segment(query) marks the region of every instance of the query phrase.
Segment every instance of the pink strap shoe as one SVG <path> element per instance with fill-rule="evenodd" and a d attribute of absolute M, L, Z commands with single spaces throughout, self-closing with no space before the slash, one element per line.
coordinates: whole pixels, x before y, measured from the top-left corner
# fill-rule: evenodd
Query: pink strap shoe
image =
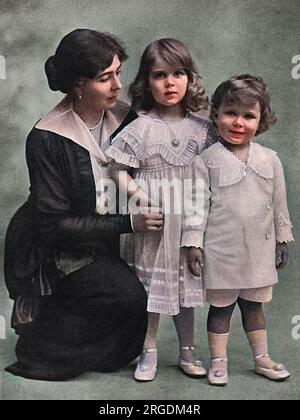
<path fill-rule="evenodd" d="M 264 354 L 255 356 L 255 372 L 260 375 L 264 376 L 269 379 L 271 380 L 280 382 L 281 381 L 285 381 L 289 376 L 290 378 L 290 374 L 282 364 L 273 362 L 270 357 L 268 353 Z M 272 364 L 272 366 L 267 368 L 266 364 Z M 266 359 L 264 364 L 264 358 L 268 358 Z"/>
<path fill-rule="evenodd" d="M 134 379 L 138 381 L 152 381 L 155 377 L 156 372 L 157 368 L 157 349 L 155 348 L 145 348 L 142 352 L 139 359 L 134 375 Z"/>
<path fill-rule="evenodd" d="M 187 361 L 180 357 L 179 362 L 179 367 L 187 376 L 195 378 L 201 378 L 206 377 L 207 373 L 207 371 L 203 365 L 202 361 L 198 360 L 194 360 L 190 362 Z M 191 351 L 195 348 L 191 346 L 186 346 L 188 347 L 181 347 L 181 350 L 190 351 Z"/>
<path fill-rule="evenodd" d="M 226 386 L 228 382 L 227 362 L 227 358 L 215 358 L 211 360 L 211 366 L 209 370 L 208 379 L 208 381 L 210 385 L 219 386 Z"/>

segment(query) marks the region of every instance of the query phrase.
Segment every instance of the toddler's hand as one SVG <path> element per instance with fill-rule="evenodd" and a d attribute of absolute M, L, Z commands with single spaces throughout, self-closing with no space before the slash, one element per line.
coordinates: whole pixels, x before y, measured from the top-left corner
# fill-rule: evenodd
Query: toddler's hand
<path fill-rule="evenodd" d="M 204 266 L 203 261 L 203 252 L 201 248 L 189 247 L 187 253 L 187 261 L 189 269 L 194 276 L 200 277 L 201 273 L 201 268 Z"/>
<path fill-rule="evenodd" d="M 286 243 L 277 243 L 276 246 L 276 267 L 277 269 L 281 269 L 284 268 L 288 261 L 288 248 Z"/>

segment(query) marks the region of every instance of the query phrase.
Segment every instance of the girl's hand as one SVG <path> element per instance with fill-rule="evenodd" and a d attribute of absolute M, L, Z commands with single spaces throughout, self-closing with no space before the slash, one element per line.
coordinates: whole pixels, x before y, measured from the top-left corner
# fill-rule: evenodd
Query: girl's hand
<path fill-rule="evenodd" d="M 146 208 L 141 208 L 139 213 L 135 214 L 132 214 L 132 220 L 133 228 L 135 232 L 161 232 L 163 227 L 163 218 L 162 209 L 155 207 L 157 208 L 151 207 Z"/>
<path fill-rule="evenodd" d="M 276 267 L 277 269 L 281 269 L 284 268 L 288 261 L 288 248 L 286 243 L 277 243 L 276 246 Z"/>
<path fill-rule="evenodd" d="M 187 253 L 187 261 L 189 269 L 194 276 L 200 277 L 201 273 L 201 269 L 204 265 L 203 260 L 203 252 L 201 248 L 189 247 Z"/>

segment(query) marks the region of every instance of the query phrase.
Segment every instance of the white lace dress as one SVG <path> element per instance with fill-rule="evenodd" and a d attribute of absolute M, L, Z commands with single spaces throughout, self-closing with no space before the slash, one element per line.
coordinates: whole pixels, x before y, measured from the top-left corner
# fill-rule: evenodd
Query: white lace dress
<path fill-rule="evenodd" d="M 173 182 L 175 186 L 177 180 L 181 181 L 191 177 L 191 165 L 193 158 L 214 141 L 214 134 L 210 123 L 197 115 L 191 113 L 172 130 L 161 120 L 145 115 L 140 116 L 119 133 L 105 153 L 119 163 L 124 164 L 133 168 L 132 175 L 137 183 L 145 183 L 151 191 L 151 199 L 157 203 L 165 210 L 168 205 L 165 201 L 165 197 L 160 188 L 155 188 L 156 180 Z M 148 312 L 176 315 L 180 312 L 180 307 L 194 307 L 203 304 L 203 293 L 202 280 L 189 272 L 186 262 L 185 249 L 180 247 L 189 244 L 189 237 L 185 234 L 185 243 L 182 243 L 182 214 L 177 214 L 177 206 L 182 198 L 181 192 L 176 187 L 171 190 L 171 205 L 164 215 L 164 225 L 162 233 L 138 233 L 127 235 L 122 242 L 121 253 L 123 257 L 136 271 L 148 294 Z M 193 231 L 193 238 L 192 243 L 198 242 Z M 179 143 L 174 142 L 173 130 Z"/>

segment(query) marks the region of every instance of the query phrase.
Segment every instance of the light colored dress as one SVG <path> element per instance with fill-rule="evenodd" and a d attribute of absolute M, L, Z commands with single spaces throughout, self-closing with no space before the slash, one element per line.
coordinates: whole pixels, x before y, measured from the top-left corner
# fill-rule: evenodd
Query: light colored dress
<path fill-rule="evenodd" d="M 206 289 L 249 289 L 270 286 L 278 282 L 275 260 L 275 252 L 276 242 L 288 242 L 293 240 L 291 225 L 287 204 L 284 175 L 281 163 L 276 153 L 272 150 L 255 143 L 251 143 L 247 163 L 241 161 L 218 141 L 195 159 L 196 176 L 206 178 L 207 199 L 206 204 L 207 221 L 199 229 L 199 235 L 204 244 L 204 283 Z"/>
<path fill-rule="evenodd" d="M 210 123 L 196 114 L 190 114 L 179 123 L 172 125 L 161 120 L 143 114 L 119 133 L 105 153 L 119 163 L 124 164 L 133 168 L 131 174 L 138 184 L 148 186 L 151 191 L 151 199 L 165 210 L 164 194 L 153 180 L 182 181 L 190 176 L 190 166 L 194 157 L 215 141 Z M 171 205 L 170 211 L 164 214 L 164 226 L 162 232 L 148 233 L 138 233 L 127 235 L 122 247 L 122 256 L 136 271 L 148 294 L 148 312 L 176 315 L 180 312 L 180 307 L 194 307 L 203 304 L 203 295 L 202 280 L 189 272 L 186 262 L 186 250 L 181 248 L 182 220 L 182 214 L 177 214 Z M 178 204 L 183 198 L 175 187 L 171 192 L 171 201 Z"/>

